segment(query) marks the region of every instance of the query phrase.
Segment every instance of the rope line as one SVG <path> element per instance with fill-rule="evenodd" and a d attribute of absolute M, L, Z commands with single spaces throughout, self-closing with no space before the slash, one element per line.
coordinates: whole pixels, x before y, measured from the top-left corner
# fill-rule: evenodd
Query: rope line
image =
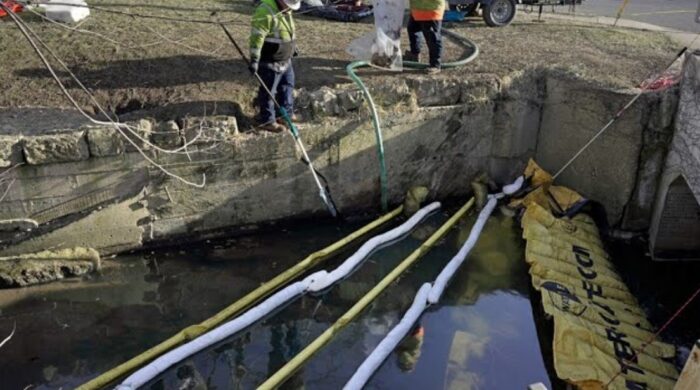
<path fill-rule="evenodd" d="M 162 148 L 152 143 L 147 139 L 142 137 L 132 126 L 124 123 L 115 122 L 87 88 L 51 48 L 25 23 L 21 19 L 17 18 L 19 23 L 36 39 L 63 68 L 89 98 L 92 103 L 96 106 L 109 122 L 100 121 L 93 118 L 84 111 L 70 94 L 57 76 L 53 68 L 39 52 L 40 57 L 49 71 L 64 93 L 79 112 L 82 115 L 91 122 L 98 125 L 103 125 L 114 126 L 128 130 L 132 135 L 149 147 L 166 154 L 187 154 L 187 147 L 191 145 L 199 139 L 203 130 L 200 125 L 200 130 L 196 136 L 188 142 L 185 142 L 183 146 L 171 150 Z M 30 43 L 33 43 L 31 36 Z"/>
<path fill-rule="evenodd" d="M 689 297 L 674 313 L 649 339 L 646 343 L 643 344 L 641 349 L 633 355 L 633 357 L 628 361 L 634 362 L 641 353 L 643 353 L 647 346 L 656 340 L 659 335 L 668 328 L 671 324 L 694 300 L 700 293 L 700 285 L 694 293 L 689 296 Z M 619 370 L 605 385 L 604 388 L 609 388 L 613 381 L 623 373 L 623 369 Z"/>
<path fill-rule="evenodd" d="M 192 182 L 171 172 L 148 156 L 135 141 L 130 138 L 124 131 L 123 128 L 128 130 L 132 135 L 146 144 L 166 153 L 175 153 L 173 151 L 160 148 L 141 137 L 136 131 L 130 128 L 130 126 L 114 122 L 104 109 L 97 102 L 94 97 L 58 56 L 13 12 L 2 3 L 0 1 L 0 8 L 6 12 L 27 40 L 35 52 L 39 57 L 58 85 L 62 92 L 76 109 L 87 119 L 92 122 L 99 125 L 110 125 L 116 129 L 142 156 L 147 161 L 168 176 L 173 178 L 185 184 L 198 188 L 204 188 L 206 181 L 206 175 L 202 173 L 202 182 L 198 183 Z M 86 113 L 68 91 L 43 53 L 34 40 L 35 39 L 68 71 L 71 76 L 96 105 L 109 121 L 109 122 L 98 121 Z M 181 148 L 186 148 L 186 144 Z M 190 142 L 194 142 L 195 138 Z"/>
<path fill-rule="evenodd" d="M 609 121 L 574 154 L 552 177 L 553 182 L 555 180 L 579 158 L 588 148 L 624 114 L 643 94 L 649 90 L 648 86 L 652 84 L 644 85 L 644 82 L 650 77 L 648 77 L 639 83 L 639 92 L 613 116 L 613 118 Z M 687 51 L 688 47 L 686 46 L 681 49 L 667 66 L 663 70 L 661 74 L 666 71 Z M 658 76 L 654 78 L 655 82 L 659 77 Z"/>

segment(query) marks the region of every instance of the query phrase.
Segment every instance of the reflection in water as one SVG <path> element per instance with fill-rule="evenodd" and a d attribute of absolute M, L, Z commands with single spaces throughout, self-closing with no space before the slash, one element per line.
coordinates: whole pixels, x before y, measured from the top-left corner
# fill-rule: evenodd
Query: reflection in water
<path fill-rule="evenodd" d="M 417 361 L 411 362 L 412 370 L 402 370 L 405 366 L 405 357 L 398 352 L 388 359 L 368 384 L 368 388 L 495 389 L 526 388 L 528 384 L 541 381 L 549 383 L 540 352 L 528 297 L 528 279 L 523 257 L 523 243 L 517 228 L 510 219 L 502 216 L 494 216 L 487 223 L 477 244 L 448 287 L 440 305 L 431 308 L 419 321 L 424 333 Z M 413 293 L 422 282 L 433 280 L 466 239 L 475 220 L 474 215 L 461 223 L 455 232 L 446 238 L 444 247 L 430 254 L 420 262 L 412 274 L 421 276 L 421 281 L 412 282 Z M 391 299 L 399 292 L 395 288 L 386 299 Z M 396 324 L 401 311 L 393 320 Z M 379 343 L 377 338 L 372 345 Z"/>
<path fill-rule="evenodd" d="M 497 215 L 488 220 L 478 241 L 462 268 L 456 275 L 445 295 L 443 303 L 453 305 L 472 305 L 477 302 L 481 295 L 497 291 L 510 292 L 526 297 L 528 293 L 528 286 L 527 269 L 524 260 L 524 244 L 513 219 Z M 469 220 L 460 224 L 455 247 L 459 247 L 468 237 L 473 221 Z"/>
<path fill-rule="evenodd" d="M 424 329 L 419 322 L 412 331 L 398 346 L 395 352 L 399 368 L 404 372 L 412 372 L 417 362 L 420 357 L 421 349 L 424 337 Z"/>
<path fill-rule="evenodd" d="M 241 388 L 254 388 L 275 372 L 320 334 L 407 256 L 446 219 L 447 215 L 438 213 L 427 219 L 424 225 L 403 239 L 372 254 L 350 277 L 320 296 L 305 296 L 295 301 L 260 323 L 251 326 L 248 330 L 251 342 L 245 346 L 245 356 L 242 364 L 246 367 L 247 373 L 240 381 Z M 342 383 L 333 384 L 336 376 L 342 376 L 352 366 L 340 367 L 345 362 L 353 364 L 354 359 L 348 359 L 344 351 L 337 351 L 323 360 L 323 368 L 318 369 L 313 358 L 310 365 L 297 373 L 282 387 L 286 389 L 340 387 Z M 404 292 L 391 301 L 378 301 L 374 308 L 379 315 L 372 317 L 365 330 L 380 337 L 386 333 L 399 312 L 413 300 L 410 284 Z M 193 359 L 202 372 L 213 360 L 221 360 L 221 349 L 216 348 L 196 355 Z M 157 388 L 170 381 L 178 369 L 174 367 L 152 382 L 152 388 Z M 231 387 L 215 375 L 210 377 L 211 384 L 220 388 Z M 326 267 L 330 269 L 338 265 L 346 256 L 342 256 Z M 362 338 L 353 338 L 357 345 L 362 346 Z M 367 347 L 367 352 L 371 351 L 372 345 Z M 234 335 L 233 341 L 241 337 Z"/>
<path fill-rule="evenodd" d="M 357 228 L 353 225 L 340 230 L 319 226 L 296 231 L 238 239 L 192 248 L 185 252 L 161 252 L 150 258 L 127 258 L 86 281 L 55 284 L 14 292 L 0 292 L 0 326 L 17 321 L 19 333 L 0 353 L 0 387 L 11 389 L 33 384 L 38 388 L 70 388 L 123 361 L 193 323 L 201 321 L 286 268 L 303 256 Z M 547 380 L 539 350 L 527 293 L 528 283 L 519 233 L 510 219 L 499 217 L 490 219 L 474 251 L 446 291 L 443 302 L 426 313 L 410 335 L 370 381 L 369 388 L 524 388 L 530 383 Z M 154 389 L 250 389 L 263 382 L 327 328 L 432 233 L 448 216 L 439 212 L 404 239 L 373 254 L 353 275 L 321 296 L 304 296 L 246 331 L 171 368 L 149 386 Z M 285 384 L 283 388 L 340 388 L 410 305 L 420 284 L 433 280 L 465 240 L 475 216 L 462 223 L 373 303 L 365 312 Z M 330 261 L 324 268 L 331 268 L 347 257 L 348 252 Z"/>
<path fill-rule="evenodd" d="M 16 336 L 0 350 L 0 389 L 22 389 L 29 385 L 39 389 L 73 388 L 102 372 L 119 364 L 170 336 L 185 327 L 205 319 L 298 261 L 307 254 L 343 237 L 357 228 L 356 224 L 338 228 L 326 226 L 308 226 L 296 231 L 278 231 L 253 237 L 244 237 L 192 246 L 178 250 L 157 252 L 154 256 L 135 255 L 122 257 L 117 261 L 105 261 L 103 272 L 80 279 L 74 279 L 35 287 L 0 291 L 0 334 L 17 322 Z M 233 371 L 232 377 L 227 369 L 227 384 L 241 370 Z M 207 380 L 208 371 L 198 368 L 198 372 Z"/>

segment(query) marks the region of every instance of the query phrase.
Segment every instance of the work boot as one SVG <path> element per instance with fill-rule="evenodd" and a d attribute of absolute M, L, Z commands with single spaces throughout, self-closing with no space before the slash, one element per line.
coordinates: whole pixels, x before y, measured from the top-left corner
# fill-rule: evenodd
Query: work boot
<path fill-rule="evenodd" d="M 403 59 L 405 61 L 420 62 L 420 53 L 415 54 L 410 51 L 411 50 L 407 50 L 404 52 Z"/>
<path fill-rule="evenodd" d="M 426 69 L 426 73 L 429 75 L 435 75 L 441 72 L 441 71 L 440 67 L 435 66 L 431 66 Z"/>
<path fill-rule="evenodd" d="M 274 121 L 273 122 L 269 122 L 258 127 L 261 130 L 268 131 L 274 133 L 280 133 L 285 131 L 286 127 Z"/>
<path fill-rule="evenodd" d="M 280 117 L 279 116 L 276 120 L 278 124 L 280 124 L 286 127 L 287 124 L 284 118 Z M 294 123 L 296 123 L 299 119 L 299 117 L 297 115 L 293 114 L 290 116 L 290 120 Z"/>

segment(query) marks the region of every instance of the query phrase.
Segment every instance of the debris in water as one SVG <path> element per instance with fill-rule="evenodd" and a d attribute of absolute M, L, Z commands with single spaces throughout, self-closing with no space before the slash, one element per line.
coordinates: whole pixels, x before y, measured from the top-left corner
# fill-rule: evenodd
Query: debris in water
<path fill-rule="evenodd" d="M 14 336 L 16 329 L 16 321 L 13 326 L 13 328 L 9 336 L 8 336 L 1 342 L 0 343 L 0 349 L 5 344 Z"/>

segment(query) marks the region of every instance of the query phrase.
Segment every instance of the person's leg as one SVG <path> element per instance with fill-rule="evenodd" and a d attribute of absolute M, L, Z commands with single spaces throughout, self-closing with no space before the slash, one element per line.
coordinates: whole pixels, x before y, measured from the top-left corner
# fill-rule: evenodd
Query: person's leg
<path fill-rule="evenodd" d="M 414 20 L 411 15 L 408 22 L 407 29 L 409 39 L 410 47 L 410 52 L 417 57 L 420 54 L 422 38 L 421 23 Z"/>
<path fill-rule="evenodd" d="M 439 68 L 441 65 L 441 59 L 443 47 L 442 44 L 441 29 L 442 21 L 431 21 L 427 22 L 423 22 L 422 29 L 423 33 L 425 36 L 429 51 L 430 62 L 429 63 L 431 67 Z"/>
<path fill-rule="evenodd" d="M 293 94 L 295 82 L 295 76 L 292 62 L 290 63 L 286 70 L 282 73 L 277 86 L 276 98 L 278 102 L 287 112 L 291 117 L 293 114 L 294 105 Z"/>
<path fill-rule="evenodd" d="M 256 102 L 259 110 L 258 122 L 261 124 L 266 124 L 275 121 L 275 108 L 274 103 L 271 98 L 262 86 L 261 86 L 258 91 Z M 258 70 L 258 74 L 263 82 L 271 91 L 274 86 L 276 74 L 269 66 L 261 65 Z"/>

